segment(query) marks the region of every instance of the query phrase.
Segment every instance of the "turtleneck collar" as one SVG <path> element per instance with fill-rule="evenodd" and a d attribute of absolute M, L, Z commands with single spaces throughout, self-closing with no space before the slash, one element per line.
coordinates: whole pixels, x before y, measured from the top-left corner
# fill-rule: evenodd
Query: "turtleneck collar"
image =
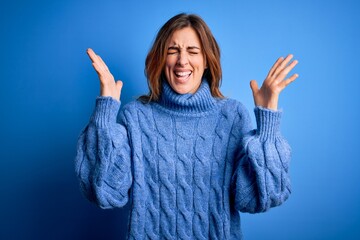
<path fill-rule="evenodd" d="M 198 90 L 193 94 L 189 93 L 187 94 L 179 94 L 173 90 L 166 80 L 163 80 L 162 85 L 162 90 L 159 102 L 159 104 L 166 108 L 166 109 L 180 113 L 186 114 L 190 114 L 203 113 L 209 111 L 214 108 L 216 104 L 216 100 L 211 94 L 210 88 L 207 80 L 203 78 Z"/>

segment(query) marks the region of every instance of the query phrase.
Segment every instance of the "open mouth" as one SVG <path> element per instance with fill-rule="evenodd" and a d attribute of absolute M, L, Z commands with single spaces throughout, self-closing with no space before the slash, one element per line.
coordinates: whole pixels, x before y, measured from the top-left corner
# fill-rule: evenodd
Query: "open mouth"
<path fill-rule="evenodd" d="M 175 76 L 179 79 L 184 80 L 188 78 L 192 73 L 191 71 L 174 71 Z"/>

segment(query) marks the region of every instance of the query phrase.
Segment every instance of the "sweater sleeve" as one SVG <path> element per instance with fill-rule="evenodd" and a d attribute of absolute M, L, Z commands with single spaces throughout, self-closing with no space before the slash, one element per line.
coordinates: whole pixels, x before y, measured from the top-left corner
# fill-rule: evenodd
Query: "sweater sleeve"
<path fill-rule="evenodd" d="M 128 201 L 130 188 L 132 184 L 131 161 L 131 151 L 124 117 L 120 115 L 121 119 L 120 123 L 116 122 L 117 115 L 120 107 L 120 103 L 110 97 L 98 97 L 96 100 L 96 106 L 88 124 L 81 133 L 78 139 L 77 148 L 77 152 L 75 160 L 75 170 L 80 182 L 80 186 L 82 191 L 89 200 L 95 203 L 104 209 L 124 206 Z"/>
<path fill-rule="evenodd" d="M 269 208 L 277 206 L 281 204 L 289 197 L 291 190 L 289 175 L 289 164 L 291 153 L 290 147 L 285 139 L 281 136 L 279 126 L 282 112 L 258 107 L 254 109 L 257 125 L 257 129 L 251 131 L 251 122 L 247 110 L 243 108 L 239 110 L 239 120 L 236 127 L 236 134 L 240 134 L 241 138 L 241 144 L 235 162 L 235 168 L 232 178 L 232 190 L 234 199 L 235 207 L 238 211 L 245 212 L 255 213 L 267 211 Z"/>

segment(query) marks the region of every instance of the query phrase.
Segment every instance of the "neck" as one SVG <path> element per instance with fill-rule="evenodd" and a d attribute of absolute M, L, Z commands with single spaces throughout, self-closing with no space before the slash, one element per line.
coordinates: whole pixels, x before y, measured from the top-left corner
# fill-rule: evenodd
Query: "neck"
<path fill-rule="evenodd" d="M 167 82 L 166 80 L 163 81 L 162 86 L 162 92 L 160 98 L 159 103 L 167 109 L 181 113 L 190 114 L 197 113 L 201 113 L 209 111 L 214 108 L 216 102 L 216 98 L 212 97 L 209 85 L 206 79 L 203 79 L 201 84 L 198 90 L 193 94 L 190 93 L 186 94 L 179 94 L 174 91 Z"/>

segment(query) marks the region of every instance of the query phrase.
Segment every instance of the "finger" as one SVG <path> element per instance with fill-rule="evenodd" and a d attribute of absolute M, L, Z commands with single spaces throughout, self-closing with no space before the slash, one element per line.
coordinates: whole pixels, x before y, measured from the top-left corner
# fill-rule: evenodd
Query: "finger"
<path fill-rule="evenodd" d="M 270 70 L 267 76 L 267 78 L 272 76 L 274 72 L 278 65 L 282 62 L 284 58 L 283 57 L 279 57 Z"/>
<path fill-rule="evenodd" d="M 97 55 L 101 65 L 105 70 L 109 71 L 108 67 L 107 66 L 100 56 L 98 55 Z"/>
<path fill-rule="evenodd" d="M 93 67 L 98 74 L 99 75 L 103 74 L 102 73 L 102 70 L 98 65 L 96 62 L 94 62 L 92 63 Z"/>
<path fill-rule="evenodd" d="M 104 64 L 102 60 L 99 55 L 97 55 L 90 47 L 88 50 L 87 48 L 87 53 L 90 58 L 92 62 L 97 64 L 99 70 L 104 71 L 104 70 L 108 70 L 106 66 L 104 66 Z"/>
<path fill-rule="evenodd" d="M 289 85 L 291 83 L 297 78 L 298 78 L 299 75 L 297 74 L 293 74 L 292 76 L 285 80 L 280 83 L 280 88 L 283 89 Z"/>
<path fill-rule="evenodd" d="M 256 81 L 257 80 L 251 80 L 250 82 L 250 86 L 253 93 L 254 94 L 258 91 L 259 87 L 258 89 L 258 85 Z"/>
<path fill-rule="evenodd" d="M 287 67 L 282 70 L 279 74 L 280 77 L 276 80 L 278 81 L 282 81 L 286 76 L 298 63 L 298 62 L 299 61 L 295 60 L 291 62 Z"/>
<path fill-rule="evenodd" d="M 292 53 L 291 55 L 290 53 L 280 64 L 276 69 L 274 73 L 275 78 L 285 67 L 286 67 L 289 62 L 293 57 Z"/>
<path fill-rule="evenodd" d="M 121 93 L 121 90 L 123 86 L 123 82 L 121 80 L 117 80 L 116 83 L 116 87 Z"/>
<path fill-rule="evenodd" d="M 98 60 L 98 58 L 95 52 L 90 48 L 88 48 L 86 52 L 87 52 L 87 54 L 91 60 L 93 62 L 97 62 Z"/>

